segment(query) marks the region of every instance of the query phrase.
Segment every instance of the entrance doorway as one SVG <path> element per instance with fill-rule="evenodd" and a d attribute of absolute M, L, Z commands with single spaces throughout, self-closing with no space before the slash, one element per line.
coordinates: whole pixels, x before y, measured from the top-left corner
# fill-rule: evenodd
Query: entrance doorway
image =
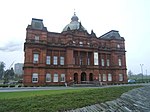
<path fill-rule="evenodd" d="M 74 83 L 76 83 L 77 85 L 78 81 L 78 74 L 76 73 L 74 73 Z"/>
<path fill-rule="evenodd" d="M 93 81 L 93 74 L 91 72 L 89 75 L 89 81 Z"/>
<path fill-rule="evenodd" d="M 86 81 L 86 74 L 87 73 L 83 72 L 81 74 L 81 81 Z"/>

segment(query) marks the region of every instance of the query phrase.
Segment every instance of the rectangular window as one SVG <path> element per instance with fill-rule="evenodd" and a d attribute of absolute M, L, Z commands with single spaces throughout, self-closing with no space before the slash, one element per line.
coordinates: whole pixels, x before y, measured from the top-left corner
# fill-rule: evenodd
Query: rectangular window
<path fill-rule="evenodd" d="M 54 74 L 54 77 L 53 82 L 58 82 L 58 74 Z"/>
<path fill-rule="evenodd" d="M 65 74 L 61 74 L 60 80 L 61 82 L 65 82 Z"/>
<path fill-rule="evenodd" d="M 60 59 L 60 65 L 64 65 L 64 57 L 61 56 Z"/>
<path fill-rule="evenodd" d="M 88 57 L 87 61 L 87 65 L 90 65 L 90 58 Z"/>
<path fill-rule="evenodd" d="M 103 81 L 106 81 L 106 74 L 103 74 Z"/>
<path fill-rule="evenodd" d="M 49 60 L 51 59 L 50 56 L 46 56 L 46 64 L 50 65 L 51 61 Z"/>
<path fill-rule="evenodd" d="M 98 65 L 98 52 L 94 52 L 94 65 Z"/>
<path fill-rule="evenodd" d="M 33 83 L 37 83 L 38 81 L 38 74 L 37 73 L 33 73 L 32 76 L 32 81 Z"/>
<path fill-rule="evenodd" d="M 101 66 L 104 66 L 104 59 L 101 59 Z"/>
<path fill-rule="evenodd" d="M 79 42 L 80 46 L 83 46 L 83 42 Z"/>
<path fill-rule="evenodd" d="M 35 42 L 39 42 L 39 36 L 35 36 Z"/>
<path fill-rule="evenodd" d="M 46 76 L 46 82 L 51 82 L 51 74 L 47 73 Z"/>
<path fill-rule="evenodd" d="M 107 61 L 107 66 L 110 66 L 110 62 L 108 58 Z"/>
<path fill-rule="evenodd" d="M 101 81 L 101 74 L 99 74 L 99 81 Z"/>
<path fill-rule="evenodd" d="M 39 54 L 35 53 L 34 55 L 33 53 L 33 63 L 38 63 L 39 59 Z"/>
<path fill-rule="evenodd" d="M 118 62 L 119 66 L 122 66 L 121 59 L 118 59 Z"/>
<path fill-rule="evenodd" d="M 57 56 L 54 56 L 53 60 L 53 64 L 55 65 L 59 64 L 57 63 L 58 59 L 57 61 Z"/>
<path fill-rule="evenodd" d="M 112 75 L 110 74 L 108 74 L 108 81 L 112 81 Z"/>
<path fill-rule="evenodd" d="M 82 57 L 80 57 L 80 65 L 82 65 L 83 64 L 82 59 Z"/>
<path fill-rule="evenodd" d="M 119 81 L 123 81 L 123 74 L 119 74 Z"/>

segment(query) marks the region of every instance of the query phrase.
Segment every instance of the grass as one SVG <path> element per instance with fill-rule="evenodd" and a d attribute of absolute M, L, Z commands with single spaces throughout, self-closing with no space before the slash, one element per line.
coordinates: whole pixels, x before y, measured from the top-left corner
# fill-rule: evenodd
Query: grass
<path fill-rule="evenodd" d="M 68 90 L 54 90 L 40 91 L 16 92 L 12 92 L 0 93 L 0 112 L 43 112 L 41 111 L 48 112 L 52 112 L 61 111 L 78 108 L 81 107 L 98 103 L 101 103 L 107 101 L 113 100 L 117 98 L 123 93 L 135 88 L 140 87 L 138 86 L 129 86 L 127 87 L 120 87 L 104 88 L 98 89 L 100 88 L 94 89 L 88 89 L 88 88 Z"/>

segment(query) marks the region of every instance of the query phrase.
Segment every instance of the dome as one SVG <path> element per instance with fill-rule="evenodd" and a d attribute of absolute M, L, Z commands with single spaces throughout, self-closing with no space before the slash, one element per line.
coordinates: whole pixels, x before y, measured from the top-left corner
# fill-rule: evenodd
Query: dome
<path fill-rule="evenodd" d="M 86 29 L 80 24 L 82 23 L 77 21 L 79 20 L 75 13 L 74 12 L 74 15 L 72 16 L 70 24 L 66 25 L 63 30 L 63 31 L 74 30 L 79 30 L 86 31 Z"/>

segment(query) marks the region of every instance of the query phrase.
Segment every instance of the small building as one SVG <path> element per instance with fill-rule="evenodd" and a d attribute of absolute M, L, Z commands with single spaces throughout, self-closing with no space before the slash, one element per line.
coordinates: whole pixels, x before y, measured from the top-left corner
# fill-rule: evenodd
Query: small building
<path fill-rule="evenodd" d="M 65 26 L 61 33 L 51 32 L 47 30 L 43 23 L 43 19 L 37 19 L 33 18 L 31 24 L 27 26 L 26 33 L 26 39 L 24 45 L 25 60 L 24 61 L 24 72 L 23 81 L 24 85 L 32 85 L 36 86 L 41 85 L 58 85 L 71 84 L 71 82 L 79 84 L 81 83 L 97 81 L 102 82 L 109 84 L 118 83 L 127 83 L 126 64 L 125 38 L 121 37 L 118 31 L 112 30 L 108 32 L 101 36 L 97 37 L 93 30 L 89 34 L 83 26 L 78 20 L 78 18 L 75 13 L 74 13 L 69 24 Z"/>
<path fill-rule="evenodd" d="M 25 64 L 21 63 L 16 63 L 14 66 L 14 73 L 19 76 L 23 75 L 23 65 Z"/>

